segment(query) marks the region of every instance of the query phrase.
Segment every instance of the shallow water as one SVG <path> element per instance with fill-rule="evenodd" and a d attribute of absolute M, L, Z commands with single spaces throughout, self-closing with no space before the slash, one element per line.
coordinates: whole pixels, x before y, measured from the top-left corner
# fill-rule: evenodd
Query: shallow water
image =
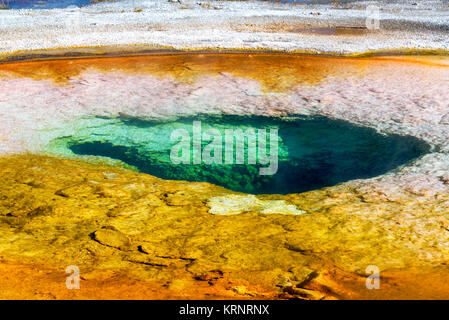
<path fill-rule="evenodd" d="M 140 171 L 165 179 L 210 182 L 233 190 L 255 194 L 266 193 L 284 194 L 302 192 L 333 185 L 353 179 L 374 177 L 397 167 L 419 156 L 428 151 L 428 146 L 415 138 L 396 135 L 380 135 L 372 129 L 357 126 L 341 121 L 324 118 L 281 118 L 229 116 L 219 117 L 204 116 L 192 118 L 185 118 L 168 122 L 156 122 L 133 119 L 102 119 L 98 118 L 72 136 L 66 136 L 53 141 L 50 149 L 59 154 L 100 156 L 120 160 L 136 168 Z M 259 144 L 251 146 L 245 139 L 244 164 L 236 164 L 237 145 L 232 146 L 232 162 L 225 162 L 225 129 L 240 129 L 244 132 L 250 128 L 267 130 L 263 136 L 267 146 L 266 155 L 272 155 L 270 130 L 277 129 L 279 133 L 277 158 L 273 157 L 269 163 L 261 164 Z M 193 121 L 201 121 L 202 134 L 209 129 L 216 129 L 220 134 L 221 158 L 222 164 L 206 164 L 204 159 L 204 148 L 211 142 L 203 137 L 201 148 L 203 152 L 203 158 L 200 164 L 193 164 Z M 171 135 L 175 129 L 186 130 L 190 135 L 188 163 L 174 164 L 170 152 L 180 139 L 171 140 Z M 278 170 L 273 175 L 260 175 L 260 168 L 268 167 L 277 160 Z M 254 165 L 248 162 L 250 152 L 257 155 L 257 161 Z M 261 141 L 259 136 L 257 143 Z"/>
<path fill-rule="evenodd" d="M 0 7 L 2 3 L 8 8 L 11 9 L 44 9 L 65 8 L 71 6 L 79 6 L 77 7 L 85 6 L 91 3 L 91 0 L 8 0 L 0 0 Z"/>

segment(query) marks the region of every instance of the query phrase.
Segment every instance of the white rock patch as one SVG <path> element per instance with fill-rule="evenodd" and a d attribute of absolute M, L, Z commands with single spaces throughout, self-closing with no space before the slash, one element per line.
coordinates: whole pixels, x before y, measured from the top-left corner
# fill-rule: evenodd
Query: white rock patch
<path fill-rule="evenodd" d="M 284 214 L 299 215 L 307 212 L 299 209 L 294 205 L 288 204 L 283 200 L 261 200 L 253 195 L 239 195 L 229 194 L 231 195 L 212 197 L 208 200 L 207 204 L 210 208 L 209 213 L 216 215 L 235 215 L 250 211 L 255 212 L 259 212 L 263 214 Z"/>

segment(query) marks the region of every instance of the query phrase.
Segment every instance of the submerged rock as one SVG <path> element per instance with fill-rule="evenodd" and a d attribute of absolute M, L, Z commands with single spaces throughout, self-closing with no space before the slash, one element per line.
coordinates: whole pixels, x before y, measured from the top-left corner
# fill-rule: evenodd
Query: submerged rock
<path fill-rule="evenodd" d="M 108 246 L 122 250 L 127 250 L 130 244 L 128 237 L 114 228 L 103 228 L 98 230 L 93 234 L 93 238 L 100 243 L 104 245 Z"/>

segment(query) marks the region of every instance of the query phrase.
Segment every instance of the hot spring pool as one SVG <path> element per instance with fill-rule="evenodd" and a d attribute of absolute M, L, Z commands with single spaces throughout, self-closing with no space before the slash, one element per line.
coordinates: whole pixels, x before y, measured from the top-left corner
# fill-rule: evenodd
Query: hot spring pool
<path fill-rule="evenodd" d="M 353 179 L 368 178 L 383 174 L 429 151 L 429 146 L 416 138 L 408 136 L 378 134 L 374 129 L 358 126 L 342 121 L 319 117 L 278 118 L 254 116 L 201 116 L 192 118 L 182 118 L 171 121 L 150 121 L 128 118 L 98 118 L 84 119 L 82 123 L 78 123 L 76 133 L 54 139 L 49 146 L 49 150 L 54 153 L 79 157 L 90 156 L 104 157 L 122 161 L 140 171 L 165 179 L 209 182 L 236 191 L 257 194 L 267 193 L 278 194 L 297 193 L 329 186 Z M 239 164 L 237 156 L 239 146 L 235 137 L 231 137 L 231 149 L 226 142 L 226 130 L 239 130 L 245 134 L 254 132 L 256 136 L 244 135 L 244 150 L 243 163 Z M 195 135 L 194 128 L 199 122 L 201 126 L 200 145 L 203 158 L 195 163 Z M 180 148 L 181 137 L 172 137 L 175 130 L 189 134 Z M 260 174 L 260 168 L 268 168 L 270 165 L 276 169 L 273 174 Z M 273 140 L 269 133 L 278 131 L 277 150 L 274 150 Z M 204 157 L 205 153 L 210 154 L 214 161 L 207 161 Z M 265 141 L 266 149 L 261 151 L 257 148 Z M 251 154 L 257 154 L 256 163 L 251 162 Z M 216 136 L 207 136 L 206 132 L 216 132 Z M 250 143 L 255 136 L 258 145 Z M 261 129 L 265 129 L 261 137 L 257 134 Z M 172 161 L 175 154 L 178 161 Z"/>

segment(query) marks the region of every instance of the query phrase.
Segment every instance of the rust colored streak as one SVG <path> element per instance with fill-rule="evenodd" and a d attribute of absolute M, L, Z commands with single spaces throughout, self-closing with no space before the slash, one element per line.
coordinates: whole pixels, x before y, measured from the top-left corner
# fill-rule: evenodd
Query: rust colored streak
<path fill-rule="evenodd" d="M 70 84 L 69 79 L 79 77 L 83 72 L 93 71 L 109 73 L 114 72 L 136 75 L 151 75 L 159 77 L 171 77 L 185 83 L 193 83 L 199 76 L 226 76 L 226 74 L 247 78 L 258 81 L 262 84 L 265 90 L 281 92 L 288 90 L 300 83 L 315 85 L 325 78 L 332 75 L 344 76 L 346 74 L 362 73 L 366 65 L 370 63 L 368 59 L 341 58 L 256 53 L 258 54 L 181 54 L 156 56 L 118 57 L 74 59 L 13 62 L 0 65 L 0 77 L 6 78 L 27 77 L 36 80 L 52 80 L 56 83 L 62 85 Z"/>
<path fill-rule="evenodd" d="M 11 62 L 0 65 L 0 77 L 5 78 L 27 77 L 36 80 L 51 80 L 60 85 L 70 84 L 70 79 L 79 77 L 84 72 L 94 71 L 107 73 L 116 72 L 134 75 L 151 75 L 163 78 L 168 77 L 174 78 L 184 83 L 193 83 L 199 76 L 226 76 L 226 74 L 252 79 L 260 82 L 266 91 L 284 92 L 299 84 L 315 85 L 329 76 L 344 77 L 348 75 L 363 75 L 368 66 L 383 63 L 415 63 L 443 67 L 448 67 L 446 58 L 402 56 L 404 57 L 396 57 L 350 58 L 258 53 L 233 53 L 223 54 L 205 53 L 201 54 L 189 53 L 182 54 L 91 58 Z"/>

